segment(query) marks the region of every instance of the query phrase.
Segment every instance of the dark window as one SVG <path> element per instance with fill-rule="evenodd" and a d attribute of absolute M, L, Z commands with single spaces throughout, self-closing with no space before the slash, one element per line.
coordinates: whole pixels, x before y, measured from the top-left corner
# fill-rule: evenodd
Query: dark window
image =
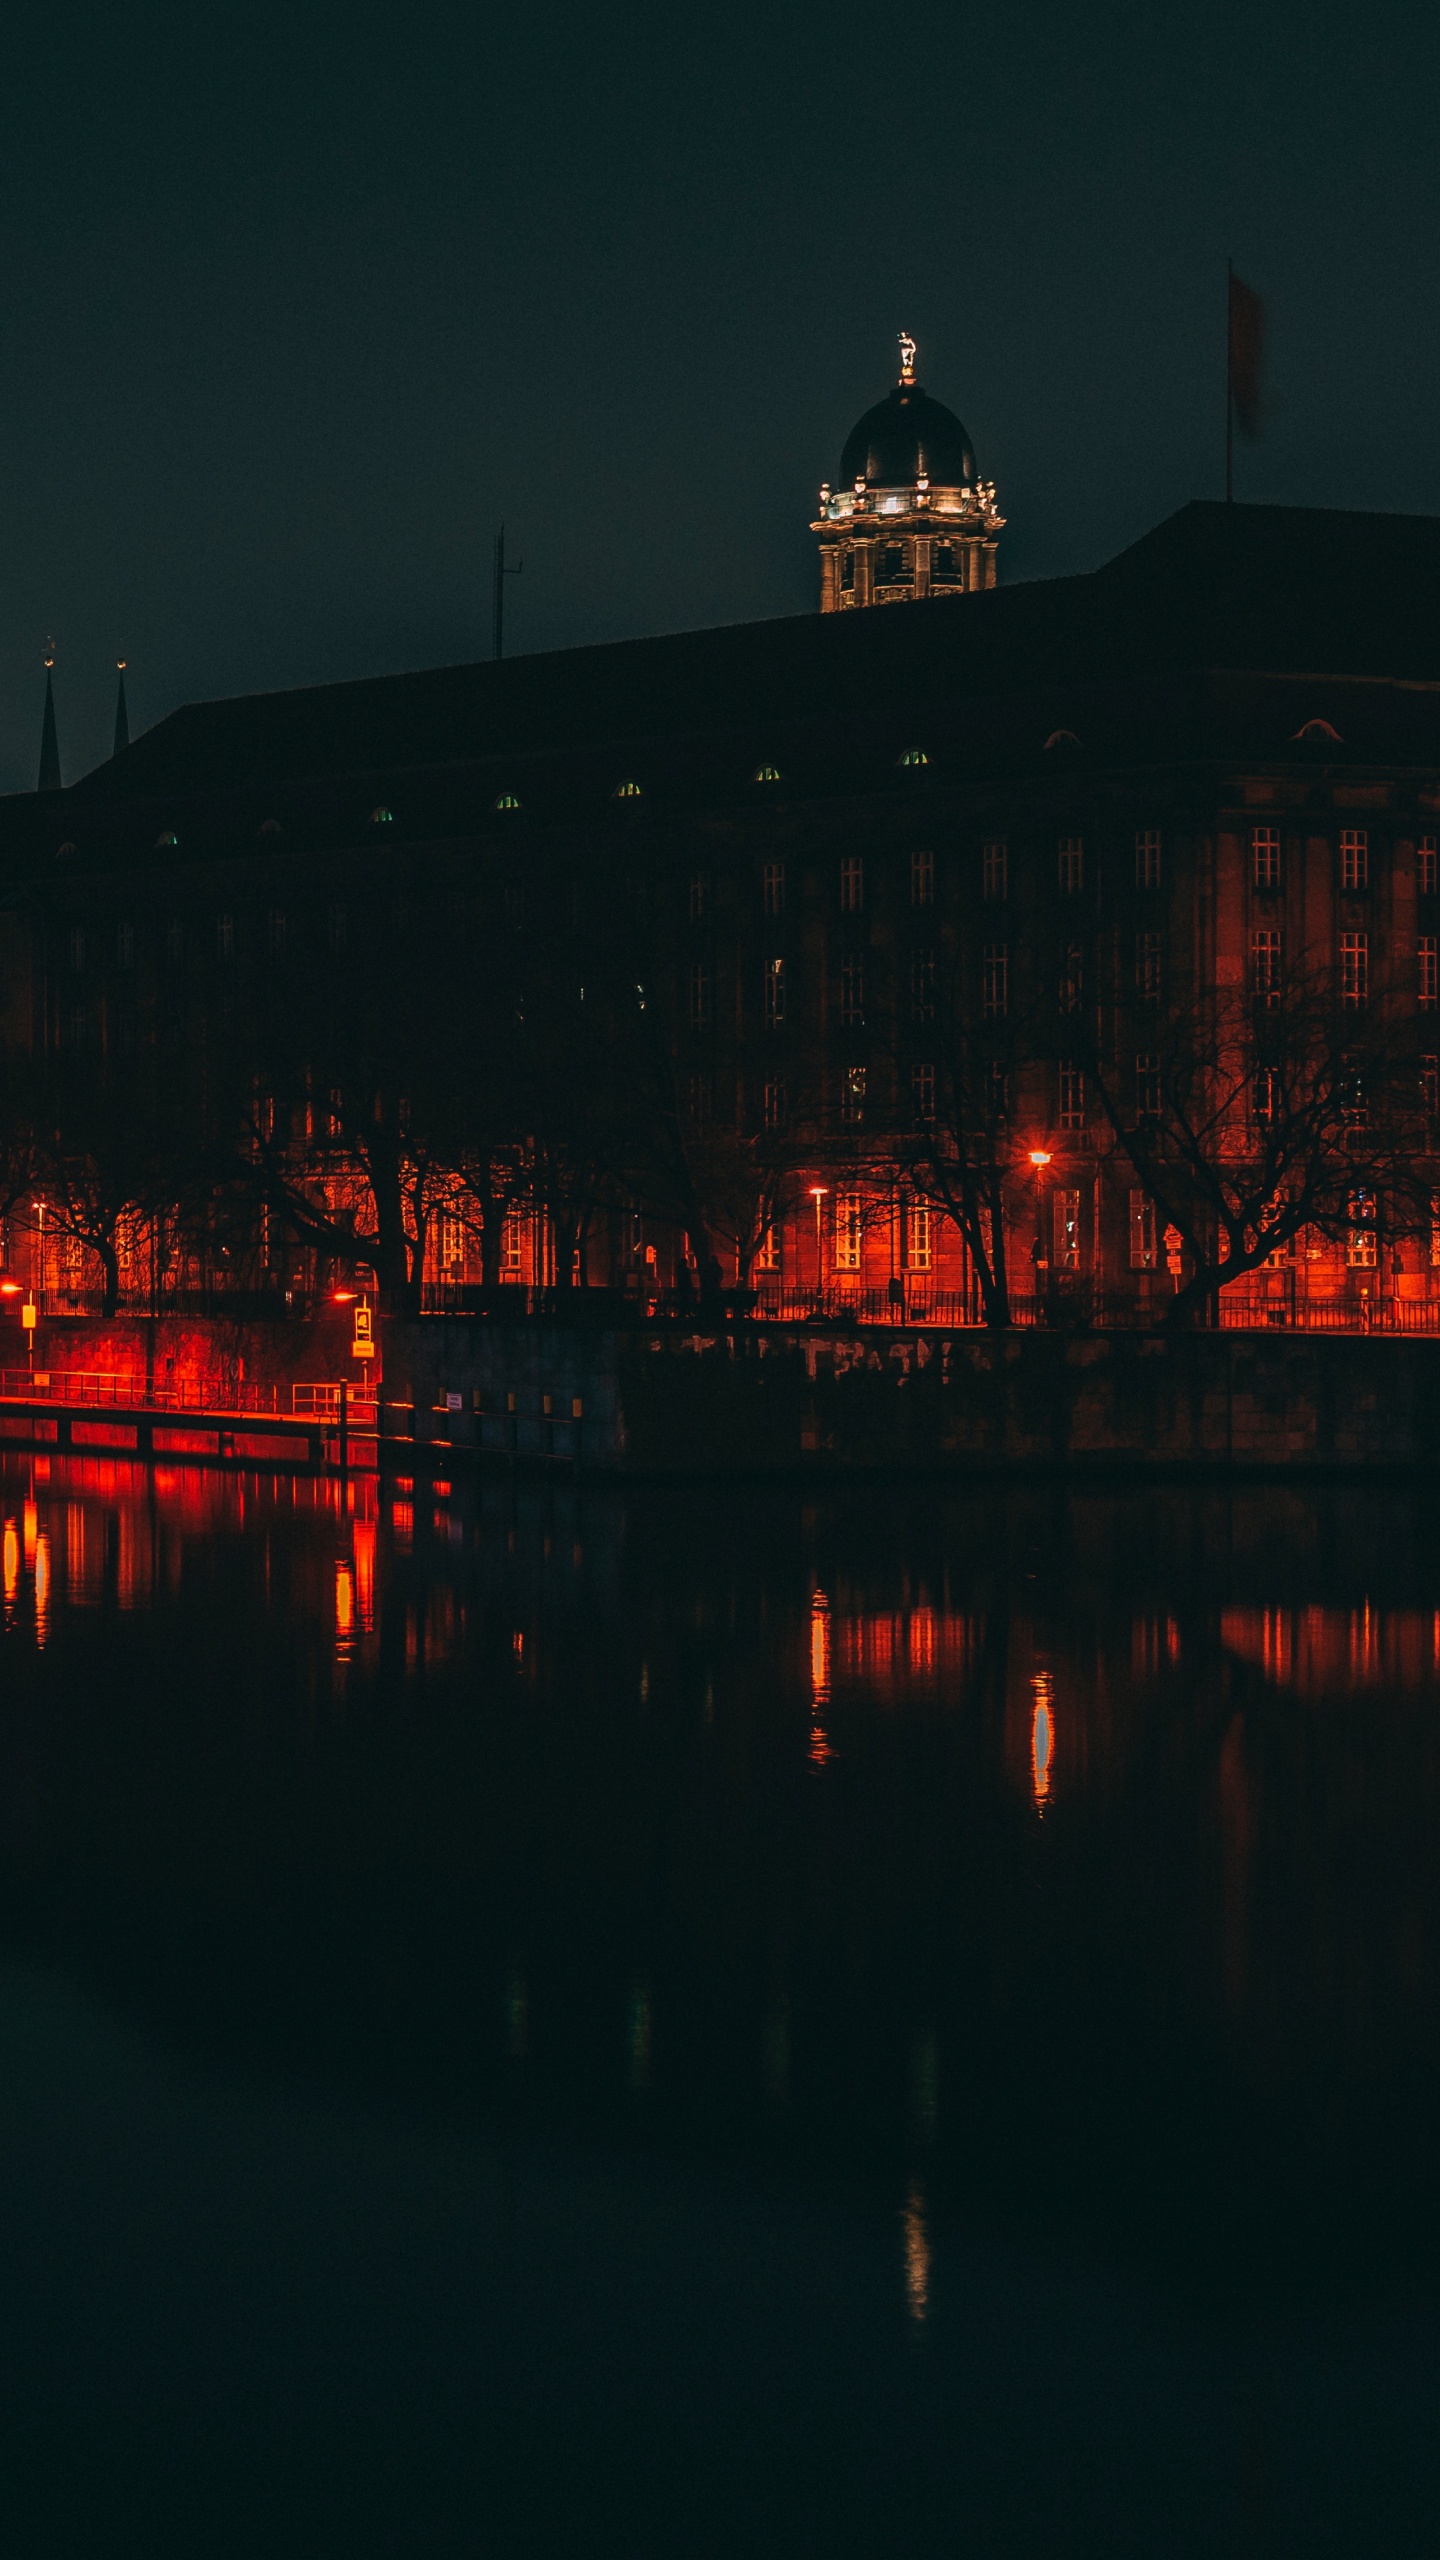
<path fill-rule="evenodd" d="M 865 1006 L 864 964 L 857 960 L 847 960 L 842 966 L 840 976 L 840 1020 L 846 1026 L 857 1026 L 863 1023 Z"/>
<path fill-rule="evenodd" d="M 1281 855 L 1279 829 L 1271 826 L 1256 826 L 1252 833 L 1252 883 L 1257 890 L 1277 890 L 1280 885 Z"/>
<path fill-rule="evenodd" d="M 917 1021 L 931 1021 L 935 1015 L 936 965 L 934 952 L 925 951 L 915 954 L 912 960 L 911 978 L 912 1016 Z"/>
<path fill-rule="evenodd" d="M 935 878 L 934 854 L 930 851 L 912 851 L 910 859 L 910 893 L 912 906 L 931 906 L 934 902 Z"/>
<path fill-rule="evenodd" d="M 763 906 L 765 914 L 776 917 L 785 911 L 785 865 L 777 861 L 766 863 L 763 867 L 762 880 Z"/>

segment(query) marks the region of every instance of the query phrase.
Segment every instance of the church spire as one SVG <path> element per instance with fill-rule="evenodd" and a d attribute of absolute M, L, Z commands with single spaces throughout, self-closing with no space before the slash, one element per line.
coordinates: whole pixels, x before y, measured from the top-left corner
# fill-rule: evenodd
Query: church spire
<path fill-rule="evenodd" d="M 59 791 L 62 785 L 53 692 L 54 640 L 48 642 L 45 659 L 46 682 L 38 788 L 40 792 Z"/>
<path fill-rule="evenodd" d="M 118 688 L 114 733 L 113 755 L 118 756 L 129 746 L 129 735 L 125 683 L 126 660 L 117 660 Z"/>

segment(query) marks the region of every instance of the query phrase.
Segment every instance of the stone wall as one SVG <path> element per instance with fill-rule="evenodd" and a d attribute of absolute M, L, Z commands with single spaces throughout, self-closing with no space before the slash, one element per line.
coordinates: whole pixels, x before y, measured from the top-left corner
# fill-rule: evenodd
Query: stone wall
<path fill-rule="evenodd" d="M 573 1461 L 598 1472 L 732 1473 L 900 1467 L 953 1470 L 1102 1465 L 1238 1468 L 1429 1466 L 1440 1452 L 1440 1343 L 1418 1338 L 1227 1333 L 1167 1334 L 937 1333 L 879 1327 L 838 1335 L 776 1326 L 740 1333 L 611 1331 L 459 1320 L 391 1328 L 385 1347 L 392 1430 L 498 1456 Z"/>

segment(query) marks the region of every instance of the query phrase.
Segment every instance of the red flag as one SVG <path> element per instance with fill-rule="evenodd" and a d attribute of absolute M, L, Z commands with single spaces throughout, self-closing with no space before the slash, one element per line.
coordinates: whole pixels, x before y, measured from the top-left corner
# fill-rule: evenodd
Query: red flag
<path fill-rule="evenodd" d="M 1243 436 L 1253 442 L 1261 432 L 1261 379 L 1264 353 L 1265 307 L 1261 297 L 1232 271 L 1229 276 L 1228 333 L 1229 386 L 1235 419 Z"/>

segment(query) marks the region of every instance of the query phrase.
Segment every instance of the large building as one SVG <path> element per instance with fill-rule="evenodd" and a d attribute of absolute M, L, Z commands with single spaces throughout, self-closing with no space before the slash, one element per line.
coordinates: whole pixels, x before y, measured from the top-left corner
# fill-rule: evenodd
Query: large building
<path fill-rule="evenodd" d="M 431 1144 L 399 1050 L 444 1025 L 451 1082 L 479 1059 L 464 1129 L 435 1142 L 423 1269 L 437 1289 L 567 1277 L 654 1294 L 695 1285 L 704 1257 L 772 1302 L 964 1319 L 982 1311 L 985 1254 L 1003 1259 L 1013 1300 L 1160 1308 L 1189 1280 L 1205 1178 L 1223 1188 L 1296 1122 L 1287 1182 L 1313 1182 L 1312 1211 L 1230 1298 L 1280 1317 L 1323 1302 L 1341 1320 L 1430 1307 L 1439 1275 L 1425 1201 L 1437 1098 L 1440 790 L 1440 519 L 1192 504 L 1093 574 L 1007 587 L 990 584 L 997 519 L 957 426 L 894 449 L 865 421 L 865 496 L 960 493 L 951 540 L 972 544 L 959 597 L 936 593 L 935 514 L 903 508 L 911 611 L 835 613 L 182 708 L 79 783 L 0 807 L 5 1044 L 66 1090 L 125 1091 L 144 1060 L 151 1095 L 214 1090 L 254 1036 L 252 1153 L 272 1148 L 291 1191 L 250 1210 L 232 1183 L 214 1242 L 160 1253 L 140 1190 L 116 1231 L 122 1291 L 196 1278 L 300 1288 L 335 1250 L 332 1230 L 285 1217 L 297 1183 L 334 1205 L 364 1186 L 346 1077 L 374 1077 L 375 1114 L 418 1154 Z M 1193 1174 L 1183 1241 L 1142 1159 L 1175 1102 L 1178 1057 L 1208 1040 L 1205 1078 L 1229 1077 L 1223 1129 Z M 596 1072 L 616 1052 L 562 1008 L 629 984 L 643 1013 L 646 1131 L 597 1136 Z M 95 1284 L 96 1260 L 52 1213 L 46 1287 L 57 1302 Z M 857 603 L 885 583 L 858 565 L 873 517 L 821 518 Z M 1332 1119 L 1303 1122 L 1292 1087 L 1318 1072 L 1310 1021 L 1329 1022 Z M 1372 1146 L 1381 1080 L 1394 1070 L 1417 1108 Z M 528 1043 L 530 1085 L 491 1113 L 516 1046 Z M 535 1084 L 541 1017 L 554 1025 L 549 1088 Z M 24 1210 L 12 1222 L 16 1267 L 35 1249 Z M 477 1179 L 447 1192 L 447 1144 Z"/>

